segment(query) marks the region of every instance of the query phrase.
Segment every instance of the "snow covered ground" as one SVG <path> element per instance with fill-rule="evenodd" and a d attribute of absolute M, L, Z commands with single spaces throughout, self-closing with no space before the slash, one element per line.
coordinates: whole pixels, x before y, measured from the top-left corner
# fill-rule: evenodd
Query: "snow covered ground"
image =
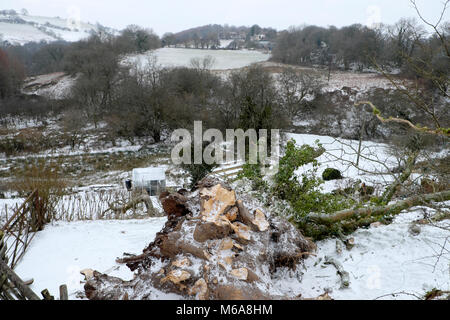
<path fill-rule="evenodd" d="M 8 15 L 0 14 L 0 33 L 4 41 L 8 41 L 9 43 L 22 45 L 29 42 L 38 42 L 43 41 L 50 42 L 58 40 L 63 40 L 71 42 L 80 40 L 89 36 L 92 31 L 96 31 L 99 29 L 95 25 L 88 23 L 81 22 L 76 19 L 65 19 L 57 17 L 48 17 L 28 15 L 19 14 L 15 15 Z"/>
<path fill-rule="evenodd" d="M 34 278 L 34 282 L 31 288 L 37 293 L 47 288 L 52 295 L 58 296 L 60 284 L 67 284 L 70 299 L 77 299 L 76 292 L 83 291 L 83 284 L 84 276 L 80 275 L 81 270 L 89 268 L 128 280 L 133 277 L 133 273 L 124 265 L 120 265 L 115 262 L 116 257 L 122 257 L 124 253 L 139 254 L 154 238 L 157 232 L 161 230 L 167 218 L 151 218 L 143 220 L 117 220 L 111 221 L 99 220 L 95 221 L 63 222 L 54 223 L 46 226 L 44 230 L 37 234 L 27 252 L 15 270 L 24 279 Z"/>
<path fill-rule="evenodd" d="M 311 257 L 306 260 L 301 281 L 296 278 L 281 278 L 279 284 L 280 292 L 300 293 L 305 298 L 314 298 L 328 291 L 333 299 L 416 299 L 434 288 L 441 290 L 450 290 L 450 224 L 447 220 L 435 225 L 420 225 L 420 234 L 411 234 L 410 229 L 413 222 L 424 218 L 424 212 L 432 216 L 434 210 L 416 207 L 409 211 L 405 211 L 398 215 L 390 225 L 373 226 L 369 229 L 360 229 L 349 237 L 354 238 L 355 245 L 351 250 L 347 250 L 345 245 L 341 240 L 333 239 L 318 242 L 317 257 Z M 330 192 L 344 186 L 347 180 L 360 179 L 368 184 L 377 186 L 392 181 L 393 176 L 386 171 L 398 165 L 393 156 L 388 152 L 387 145 L 363 141 L 360 167 L 369 172 L 385 172 L 385 175 L 374 175 L 360 171 L 352 165 L 356 162 L 356 152 L 358 148 L 358 141 L 340 139 L 324 136 L 289 134 L 287 138 L 294 139 L 299 146 L 304 144 L 313 145 L 318 140 L 327 151 L 318 159 L 320 164 L 318 171 L 319 175 L 328 167 L 341 170 L 346 179 L 326 182 L 323 191 Z M 326 256 L 340 262 L 350 276 L 350 288 L 341 289 L 340 278 L 334 266 L 324 264 Z M 298 170 L 297 174 L 302 174 L 313 167 L 306 166 Z"/>
<path fill-rule="evenodd" d="M 394 179 L 389 170 L 399 165 L 394 156 L 390 154 L 387 145 L 373 142 L 363 141 L 361 151 L 361 156 L 359 162 L 359 166 L 360 170 L 356 167 L 359 141 L 333 138 L 334 137 L 303 134 L 288 134 L 286 138 L 295 140 L 298 146 L 306 145 L 315 146 L 317 141 L 324 147 L 326 151 L 322 156 L 317 159 L 320 164 L 317 171 L 320 176 L 326 168 L 332 168 L 340 170 L 345 179 L 325 182 L 323 191 L 330 192 L 343 186 L 348 181 L 355 179 L 359 179 L 369 185 L 373 185 L 390 183 Z M 312 169 L 312 165 L 306 165 L 295 172 L 299 175 Z"/>
<path fill-rule="evenodd" d="M 418 208 L 413 211 L 403 213 L 395 218 L 394 222 L 389 225 L 374 226 L 366 230 L 360 229 L 353 234 L 355 245 L 353 249 L 347 250 L 345 246 L 340 240 L 330 239 L 318 243 L 317 257 L 311 257 L 306 260 L 303 272 L 303 278 L 299 287 L 293 289 L 298 289 L 304 298 L 315 298 L 328 290 L 331 297 L 338 300 L 355 299 L 365 300 L 380 299 L 416 299 L 423 296 L 434 288 L 445 291 L 450 291 L 450 223 L 443 221 L 438 226 L 426 225 L 419 226 L 420 234 L 415 235 L 408 231 L 412 221 L 423 219 L 423 210 Z M 326 255 L 342 264 L 344 270 L 350 274 L 350 288 L 341 289 L 340 278 L 333 265 L 324 265 Z M 282 286 L 289 286 L 290 281 L 284 281 Z M 342 253 L 338 253 L 336 247 L 342 247 Z M 438 227 L 446 227 L 446 230 Z"/>
<path fill-rule="evenodd" d="M 28 78 L 25 81 L 24 87 L 23 91 L 28 94 L 34 94 L 46 97 L 50 99 L 60 99 L 67 98 L 70 94 L 70 90 L 74 85 L 76 81 L 76 77 L 73 77 L 62 72 L 55 72 L 57 73 L 46 74 Z"/>
<path fill-rule="evenodd" d="M 374 227 L 367 230 L 359 230 L 352 235 L 355 241 L 355 247 L 348 251 L 342 243 L 342 253 L 336 251 L 336 239 L 330 239 L 318 243 L 317 257 L 311 257 L 307 259 L 299 277 L 290 277 L 288 273 L 279 273 L 278 287 L 280 292 L 300 294 L 305 298 L 317 297 L 327 291 L 333 299 L 375 299 L 383 296 L 384 299 L 411 299 L 422 296 L 431 289 L 450 290 L 450 269 L 448 251 L 450 249 L 449 232 L 433 226 L 421 226 L 420 235 L 412 235 L 409 231 L 410 222 L 424 217 L 422 210 L 418 209 L 412 212 L 406 212 L 398 216 L 391 225 Z M 32 289 L 38 292 L 46 288 L 56 295 L 60 284 L 66 283 L 69 289 L 70 299 L 77 299 L 76 292 L 82 290 L 83 276 L 79 273 L 82 269 L 91 268 L 129 281 L 133 275 L 126 266 L 115 264 L 115 258 L 120 257 L 125 253 L 140 253 L 144 247 L 150 243 L 166 221 L 164 217 L 142 220 L 114 221 L 94 221 L 50 224 L 36 236 L 26 254 L 15 271 L 24 278 L 34 278 Z M 350 275 L 350 288 L 340 289 L 340 279 L 334 267 L 323 264 L 326 255 L 340 262 Z M 168 299 L 177 297 L 160 294 L 154 298 Z M 445 254 L 439 259 L 438 255 L 443 249 Z M 389 294 L 400 292 L 405 293 L 394 296 Z"/>
<path fill-rule="evenodd" d="M 126 59 L 127 63 L 145 66 L 149 58 L 149 57 L 155 56 L 158 64 L 164 67 L 191 67 L 191 59 L 198 58 L 202 59 L 208 56 L 213 57 L 215 63 L 211 69 L 214 70 L 224 70 L 241 68 L 259 62 L 269 60 L 270 55 L 258 51 L 242 50 L 207 50 L 195 49 L 173 48 L 162 48 L 144 54 L 131 56 Z"/>

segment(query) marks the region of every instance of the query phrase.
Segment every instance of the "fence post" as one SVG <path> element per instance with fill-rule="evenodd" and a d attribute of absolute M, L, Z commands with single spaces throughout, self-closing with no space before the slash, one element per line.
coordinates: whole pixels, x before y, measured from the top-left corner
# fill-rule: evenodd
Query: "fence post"
<path fill-rule="evenodd" d="M 53 296 L 49 293 L 48 289 L 45 289 L 41 291 L 42 297 L 43 295 L 44 300 L 55 300 Z"/>
<path fill-rule="evenodd" d="M 60 295 L 60 300 L 68 300 L 68 290 L 66 285 L 64 284 L 59 287 Z"/>

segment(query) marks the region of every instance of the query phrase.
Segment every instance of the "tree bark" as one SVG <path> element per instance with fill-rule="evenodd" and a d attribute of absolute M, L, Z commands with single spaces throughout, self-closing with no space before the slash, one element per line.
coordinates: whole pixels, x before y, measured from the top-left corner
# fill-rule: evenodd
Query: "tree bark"
<path fill-rule="evenodd" d="M 352 209 L 340 211 L 333 214 L 309 214 L 307 217 L 308 219 L 322 223 L 332 223 L 353 218 L 360 218 L 370 216 L 382 216 L 390 214 L 395 215 L 406 209 L 416 206 L 426 204 L 432 202 L 442 202 L 450 200 L 450 190 L 447 191 L 431 194 L 415 196 L 404 200 L 402 200 L 390 205 L 378 207 L 373 207 L 357 209 Z"/>
<path fill-rule="evenodd" d="M 116 213 L 120 213 L 124 214 L 125 213 L 129 210 L 133 208 L 138 204 L 142 202 L 146 205 L 147 211 L 150 216 L 157 216 L 158 214 L 157 210 L 154 207 L 151 199 L 150 196 L 143 194 L 133 199 L 127 203 L 123 206 L 119 207 L 114 206 L 114 204 L 109 204 L 109 209 L 107 210 L 111 210 Z"/>

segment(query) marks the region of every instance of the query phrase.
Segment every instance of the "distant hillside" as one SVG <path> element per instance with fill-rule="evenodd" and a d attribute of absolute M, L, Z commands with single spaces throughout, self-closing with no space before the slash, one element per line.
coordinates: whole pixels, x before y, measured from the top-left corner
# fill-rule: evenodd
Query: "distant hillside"
<path fill-rule="evenodd" d="M 189 29 L 176 33 L 168 33 L 163 36 L 162 40 L 164 46 L 180 46 L 206 49 L 222 47 L 222 43 L 227 43 L 230 48 L 236 49 L 242 47 L 259 47 L 262 42 L 274 42 L 277 36 L 277 31 L 272 28 L 263 28 L 257 25 L 253 25 L 252 27 L 240 26 L 239 27 L 226 25 L 207 25 Z"/>
<path fill-rule="evenodd" d="M 106 28 L 98 24 L 94 25 L 89 23 L 79 22 L 74 22 L 70 20 L 57 17 L 45 17 L 28 15 L 26 12 L 18 13 L 13 10 L 2 10 L 0 13 L 0 41 L 15 45 L 19 44 L 21 45 L 30 42 L 39 42 L 41 41 L 50 42 L 62 40 L 73 42 L 87 37 L 93 32 L 97 32 L 101 30 L 108 33 L 114 33 L 114 29 Z"/>

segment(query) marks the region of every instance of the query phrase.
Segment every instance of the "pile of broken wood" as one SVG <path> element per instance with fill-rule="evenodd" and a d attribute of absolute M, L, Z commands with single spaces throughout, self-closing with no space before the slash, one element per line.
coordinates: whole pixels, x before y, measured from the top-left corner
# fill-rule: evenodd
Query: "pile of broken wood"
<path fill-rule="evenodd" d="M 139 270 L 132 281 L 125 281 L 95 271 L 85 285 L 85 294 L 90 299 L 151 299 L 155 290 L 176 294 L 185 299 L 294 299 L 299 297 L 284 294 L 277 291 L 272 277 L 280 268 L 295 270 L 301 261 L 315 250 L 314 244 L 303 236 L 295 227 L 283 219 L 265 211 L 256 200 L 245 195 L 237 196 L 230 186 L 213 178 L 206 178 L 199 183 L 194 191 L 180 190 L 173 194 L 165 193 L 161 195 L 160 199 L 168 220 L 162 231 L 157 234 L 155 240 L 138 256 L 127 257 L 118 261 L 126 264 L 132 270 Z"/>

